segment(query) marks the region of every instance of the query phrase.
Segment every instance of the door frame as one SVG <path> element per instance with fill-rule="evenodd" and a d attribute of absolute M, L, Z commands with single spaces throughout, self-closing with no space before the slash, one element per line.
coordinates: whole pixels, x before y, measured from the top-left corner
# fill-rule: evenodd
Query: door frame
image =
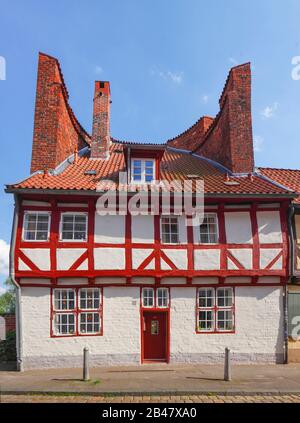
<path fill-rule="evenodd" d="M 168 308 L 141 308 L 140 311 L 140 321 L 141 343 L 141 364 L 146 363 L 161 363 L 159 362 L 169 363 L 170 361 L 170 309 Z M 165 314 L 166 318 L 166 359 L 164 360 L 157 360 L 145 359 L 144 356 L 144 330 L 143 323 L 144 325 L 143 317 L 144 313 L 156 313 Z"/>

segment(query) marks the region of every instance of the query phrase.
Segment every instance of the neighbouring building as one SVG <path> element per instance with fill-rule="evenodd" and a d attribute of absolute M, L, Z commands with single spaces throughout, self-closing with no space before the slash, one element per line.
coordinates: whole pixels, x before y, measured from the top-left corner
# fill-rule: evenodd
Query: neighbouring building
<path fill-rule="evenodd" d="M 294 338 L 293 329 L 299 327 L 299 335 L 300 333 L 300 329 L 299 325 L 300 321 L 300 198 L 298 197 L 293 200 L 290 206 L 288 216 L 288 224 L 290 232 L 290 282 L 288 286 L 288 362 L 300 362 L 300 339 L 297 339 L 298 332 Z M 259 170 L 263 175 L 292 190 L 300 194 L 300 170 L 290 169 L 260 168 Z"/>
<path fill-rule="evenodd" d="M 288 213 L 296 192 L 254 168 L 251 109 L 251 78 L 250 63 L 231 68 L 220 99 L 220 110 L 216 117 L 201 117 L 189 130 L 162 144 L 148 144 L 115 140 L 110 133 L 110 86 L 108 81 L 96 81 L 95 86 L 92 135 L 88 134 L 78 122 L 69 104 L 68 95 L 58 60 L 41 53 L 39 59 L 31 169 L 31 176 L 20 182 L 6 186 L 6 191 L 15 195 L 15 208 L 11 252 L 11 276 L 18 288 L 17 315 L 17 339 L 19 369 L 82 365 L 82 349 L 89 346 L 92 366 L 158 362 L 185 363 L 198 362 L 213 363 L 222 361 L 225 347 L 231 348 L 235 363 L 272 362 L 283 363 L 286 359 L 286 287 L 289 281 L 289 244 Z M 142 184 L 150 191 L 158 179 L 174 183 L 170 213 L 162 213 L 162 191 L 158 192 L 158 213 L 132 215 L 126 202 L 124 214 L 102 215 L 97 212 L 97 200 L 100 195 L 110 195 L 108 179 L 120 189 L 117 196 L 118 208 L 124 210 L 122 193 L 129 189 L 128 204 Z M 176 215 L 176 185 L 188 180 L 193 193 L 198 180 L 204 180 L 204 221 L 195 227 L 186 225 L 189 216 Z"/>

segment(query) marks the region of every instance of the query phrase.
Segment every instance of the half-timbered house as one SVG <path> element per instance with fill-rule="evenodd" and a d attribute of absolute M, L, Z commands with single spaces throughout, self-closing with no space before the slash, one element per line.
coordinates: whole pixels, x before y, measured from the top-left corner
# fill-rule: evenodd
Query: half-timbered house
<path fill-rule="evenodd" d="M 138 364 L 152 362 L 183 363 L 200 362 L 213 363 L 222 360 L 225 347 L 231 348 L 235 362 L 285 362 L 285 293 L 289 275 L 289 260 L 287 211 L 294 194 L 291 190 L 256 171 L 254 165 L 251 113 L 251 75 L 249 63 L 231 69 L 220 99 L 220 110 L 216 117 L 202 117 L 189 129 L 176 137 L 161 144 L 148 144 L 115 140 L 110 133 L 110 86 L 108 81 L 95 82 L 93 128 L 91 136 L 82 128 L 69 105 L 68 94 L 58 60 L 40 53 L 38 73 L 33 144 L 30 176 L 21 182 L 7 185 L 6 191 L 15 195 L 15 207 L 11 252 L 11 275 L 18 289 L 18 360 L 20 369 L 82 365 L 82 348 L 89 347 L 92 365 Z M 201 224 L 194 226 L 186 225 L 187 216 L 176 214 L 171 206 L 169 215 L 163 213 L 159 202 L 159 213 L 132 215 L 126 206 L 126 213 L 101 215 L 97 210 L 98 197 L 108 192 L 107 179 L 119 187 L 144 185 L 150 190 L 155 181 L 191 181 L 191 187 L 198 180 L 204 181 L 204 217 Z M 129 190 L 126 202 L 136 193 Z"/>

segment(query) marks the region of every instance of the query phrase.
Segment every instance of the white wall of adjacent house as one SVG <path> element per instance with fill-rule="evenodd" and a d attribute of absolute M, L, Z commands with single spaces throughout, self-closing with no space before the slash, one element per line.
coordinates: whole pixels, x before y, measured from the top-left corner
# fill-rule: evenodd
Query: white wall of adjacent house
<path fill-rule="evenodd" d="M 140 287 L 103 287 L 103 336 L 91 336 L 50 338 L 50 287 L 22 287 L 23 360 L 25 369 L 51 367 L 81 367 L 83 347 L 90 348 L 92 366 L 129 364 L 139 364 L 141 356 L 140 295 Z M 196 287 L 170 287 L 171 300 L 170 317 L 170 357 L 172 363 L 193 362 L 222 362 L 225 346 L 232 350 L 234 360 L 238 362 L 268 362 L 283 361 L 283 315 L 282 288 L 271 286 L 235 287 L 236 332 L 232 334 L 196 334 Z"/>

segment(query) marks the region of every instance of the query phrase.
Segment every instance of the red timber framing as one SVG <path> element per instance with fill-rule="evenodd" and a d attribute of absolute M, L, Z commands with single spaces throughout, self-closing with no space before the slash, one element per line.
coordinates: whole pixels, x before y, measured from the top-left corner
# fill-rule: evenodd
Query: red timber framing
<path fill-rule="evenodd" d="M 160 360 L 169 363 L 170 361 L 170 312 L 171 302 L 170 287 L 162 287 L 168 291 L 168 307 L 157 307 L 157 286 L 147 286 L 140 286 L 140 326 L 141 348 L 141 363 L 148 363 L 153 361 L 150 359 L 146 359 L 144 355 L 145 350 L 144 329 L 144 313 L 164 314 L 166 318 L 166 337 L 165 341 L 166 353 L 165 360 Z M 143 307 L 143 301 L 142 294 L 144 288 L 150 289 L 154 289 L 154 307 Z"/>
<path fill-rule="evenodd" d="M 154 216 L 154 243 L 134 243 L 131 235 L 132 217 L 128 212 L 125 218 L 125 242 L 117 244 L 103 243 L 95 243 L 94 234 L 96 197 L 58 195 L 54 198 L 41 195 L 28 195 L 20 199 L 43 202 L 47 201 L 48 205 L 21 205 L 16 237 L 15 258 L 16 279 L 25 278 L 46 278 L 51 280 L 51 286 L 56 286 L 58 278 L 70 278 L 79 277 L 88 279 L 88 285 L 94 285 L 96 277 L 121 277 L 126 278 L 126 284 L 133 285 L 132 278 L 136 276 L 141 277 L 154 277 L 156 285 L 160 285 L 162 277 L 181 277 L 186 278 L 186 283 L 177 286 L 193 286 L 193 277 L 217 277 L 220 284 L 224 284 L 226 277 L 251 277 L 249 283 L 234 283 L 234 286 L 245 286 L 258 283 L 258 278 L 264 276 L 276 276 L 281 278 L 280 284 L 284 285 L 287 281 L 288 275 L 288 259 L 289 255 L 288 242 L 287 214 L 288 202 L 271 199 L 246 199 L 242 200 L 232 199 L 206 199 L 205 212 L 217 213 L 219 229 L 219 244 L 195 244 L 193 237 L 193 227 L 187 227 L 187 242 L 183 244 L 162 244 L 160 230 L 160 216 Z M 228 244 L 226 238 L 224 212 L 240 212 L 245 211 L 250 212 L 253 244 Z M 64 212 L 84 212 L 88 214 L 88 233 L 87 240 L 83 242 L 64 242 L 59 240 L 59 229 L 60 215 Z M 22 231 L 25 211 L 48 211 L 51 216 L 50 236 L 48 241 L 42 242 L 29 242 L 22 240 Z M 282 243 L 263 244 L 259 243 L 256 211 L 276 211 L 280 211 L 282 238 Z M 125 248 L 125 270 L 94 270 L 94 247 Z M 220 270 L 194 270 L 194 250 L 220 250 Z M 57 270 L 56 248 L 81 248 L 85 250 L 81 256 L 76 260 L 68 270 Z M 24 248 L 32 249 L 37 248 L 50 250 L 50 270 L 41 270 L 20 250 Z M 246 269 L 230 253 L 229 249 L 245 249 L 252 249 L 253 269 Z M 187 254 L 187 270 L 178 269 L 165 252 L 169 249 L 176 250 L 185 250 Z M 259 269 L 260 249 L 280 249 L 281 251 L 265 269 Z M 148 249 L 153 251 L 136 270 L 132 268 L 132 249 Z M 283 265 L 282 269 L 269 269 L 282 255 Z M 19 257 L 31 270 L 18 270 Z M 238 269 L 228 269 L 227 265 L 228 256 Z M 78 267 L 87 259 L 88 265 L 87 270 L 78 270 Z M 153 258 L 155 263 L 155 269 L 145 269 Z M 168 270 L 161 269 L 161 260 L 165 261 L 169 266 Z M 262 204 L 273 203 L 275 201 L 281 205 L 263 207 Z M 74 203 L 81 204 L 86 204 L 86 208 L 82 205 L 74 207 Z M 109 282 L 102 285 L 115 285 Z M 32 286 L 38 286 L 38 284 L 32 282 Z M 263 282 L 258 284 L 263 287 Z M 43 283 L 41 286 L 48 286 Z"/>

